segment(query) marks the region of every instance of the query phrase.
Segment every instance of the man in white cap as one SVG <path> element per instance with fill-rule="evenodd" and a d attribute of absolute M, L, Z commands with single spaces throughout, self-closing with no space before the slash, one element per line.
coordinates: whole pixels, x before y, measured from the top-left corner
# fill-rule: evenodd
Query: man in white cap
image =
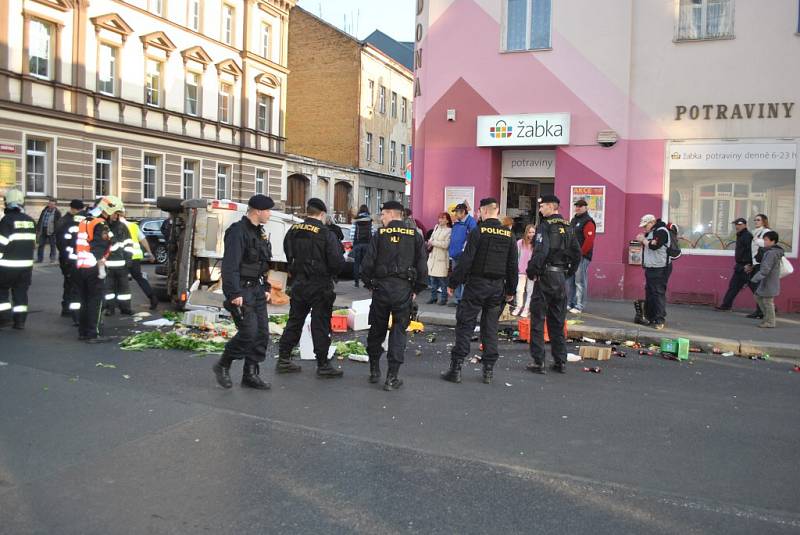
<path fill-rule="evenodd" d="M 643 245 L 643 267 L 645 271 L 646 284 L 645 289 L 644 317 L 654 329 L 659 330 L 664 328 L 666 313 L 666 299 L 667 285 L 671 269 L 670 260 L 667 250 L 670 244 L 670 233 L 665 223 L 651 214 L 646 214 L 641 218 L 639 226 L 643 230 L 635 239 Z"/>

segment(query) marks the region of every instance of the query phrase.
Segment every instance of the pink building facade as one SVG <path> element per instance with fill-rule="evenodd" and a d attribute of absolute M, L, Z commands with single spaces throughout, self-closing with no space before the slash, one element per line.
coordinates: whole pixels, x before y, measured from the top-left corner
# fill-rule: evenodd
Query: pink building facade
<path fill-rule="evenodd" d="M 755 213 L 767 213 L 791 262 L 797 266 L 800 189 L 797 154 L 800 138 L 800 68 L 800 48 L 798 1 L 776 0 L 767 7 L 757 0 L 630 0 L 618 2 L 527 0 L 417 0 L 412 205 L 416 217 L 429 224 L 457 201 L 493 196 L 501 201 L 503 214 L 513 216 L 536 212 L 536 196 L 553 191 L 562 201 L 562 214 L 568 216 L 574 198 L 586 197 L 599 225 L 589 284 L 590 297 L 635 299 L 643 294 L 643 270 L 629 260 L 629 241 L 637 235 L 639 218 L 647 212 L 678 224 L 682 230 L 683 257 L 676 262 L 668 294 L 672 302 L 718 303 L 724 295 L 733 266 L 733 218 L 746 217 L 752 223 Z M 777 308 L 800 312 L 800 274 L 784 278 Z M 734 305 L 739 307 L 753 306 L 752 293 L 743 290 Z"/>

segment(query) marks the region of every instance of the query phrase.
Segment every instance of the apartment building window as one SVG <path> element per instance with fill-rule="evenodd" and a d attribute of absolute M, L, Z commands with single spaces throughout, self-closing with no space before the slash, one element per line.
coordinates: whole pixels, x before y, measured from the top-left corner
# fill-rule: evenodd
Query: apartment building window
<path fill-rule="evenodd" d="M 190 160 L 185 160 L 183 166 L 183 179 L 182 190 L 184 199 L 189 199 L 194 198 L 195 192 L 196 177 L 198 176 L 199 166 L 199 162 Z"/>
<path fill-rule="evenodd" d="M 48 177 L 48 141 L 39 139 L 28 139 L 26 143 L 26 193 L 34 195 L 43 195 L 47 193 Z"/>
<path fill-rule="evenodd" d="M 405 144 L 401 144 L 400 156 L 401 160 L 401 165 L 400 163 L 401 170 L 405 171 L 406 165 L 406 146 Z"/>
<path fill-rule="evenodd" d="M 116 66 L 116 48 L 106 44 L 100 44 L 98 52 L 98 72 L 97 90 L 101 93 L 113 96 L 115 92 Z"/>
<path fill-rule="evenodd" d="M 261 29 L 261 53 L 262 57 L 267 58 L 271 57 L 270 51 L 271 47 L 271 26 L 268 24 L 262 24 Z"/>
<path fill-rule="evenodd" d="M 161 90 L 162 77 L 161 74 L 162 65 L 160 61 L 148 58 L 146 61 L 146 77 L 145 81 L 146 93 L 146 104 L 153 106 L 160 106 L 161 102 L 160 96 L 162 91 Z"/>
<path fill-rule="evenodd" d="M 369 99 L 369 104 L 368 104 L 370 108 L 374 107 L 374 83 L 373 79 L 368 81 Z"/>
<path fill-rule="evenodd" d="M 148 9 L 153 13 L 160 16 L 164 16 L 163 10 L 164 4 L 164 0 L 149 0 L 149 5 Z"/>
<path fill-rule="evenodd" d="M 404 204 L 404 193 L 402 192 L 398 192 L 397 200 L 402 204 Z"/>
<path fill-rule="evenodd" d="M 193 72 L 187 72 L 185 80 L 185 113 L 194 116 L 200 115 L 200 100 L 201 90 L 200 75 Z"/>
<path fill-rule="evenodd" d="M 397 169 L 396 168 L 396 160 L 397 162 L 396 153 L 396 142 L 394 141 L 390 141 L 390 168 L 393 170 Z"/>
<path fill-rule="evenodd" d="M 52 62 L 53 58 L 53 39 L 54 29 L 53 25 L 37 19 L 32 19 L 29 23 L 29 73 L 34 76 L 46 79 L 52 78 L 53 70 Z"/>
<path fill-rule="evenodd" d="M 267 171 L 263 170 L 256 170 L 255 189 L 255 194 L 265 194 L 265 186 L 267 182 Z"/>
<path fill-rule="evenodd" d="M 95 196 L 99 197 L 111 194 L 112 190 L 113 150 L 98 148 L 96 151 L 95 170 L 94 191 Z"/>
<path fill-rule="evenodd" d="M 381 207 L 383 203 L 383 190 L 381 189 L 377 189 L 376 192 L 376 212 L 381 210 Z"/>
<path fill-rule="evenodd" d="M 408 102 L 406 97 L 402 97 L 401 102 L 401 120 L 403 123 L 407 122 Z"/>
<path fill-rule="evenodd" d="M 232 87 L 229 83 L 221 83 L 219 89 L 218 116 L 218 120 L 223 123 L 230 124 L 232 119 L 233 100 Z"/>
<path fill-rule="evenodd" d="M 396 92 L 392 92 L 391 95 L 391 115 L 393 118 L 397 118 L 398 106 L 398 96 Z"/>
<path fill-rule="evenodd" d="M 226 44 L 231 45 L 233 44 L 234 13 L 234 7 L 223 3 L 222 20 L 222 39 Z"/>
<path fill-rule="evenodd" d="M 262 132 L 271 133 L 273 103 L 274 101 L 273 97 L 263 94 L 259 94 L 257 98 L 257 129 Z"/>
<path fill-rule="evenodd" d="M 382 165 L 384 164 L 384 155 L 385 141 L 384 137 L 380 137 L 379 140 L 378 153 L 378 163 Z"/>
<path fill-rule="evenodd" d="M 230 165 L 218 164 L 217 170 L 217 174 L 216 195 L 217 199 L 225 199 L 229 198 L 228 191 L 230 181 L 231 169 Z"/>
<path fill-rule="evenodd" d="M 372 158 L 372 150 L 373 136 L 371 133 L 367 133 L 366 136 L 366 160 L 371 162 Z"/>
<path fill-rule="evenodd" d="M 505 23 L 505 50 L 510 51 L 546 49 L 551 47 L 551 0 L 506 0 Z"/>
<path fill-rule="evenodd" d="M 385 114 L 386 112 L 386 89 L 384 86 L 380 86 L 379 91 L 379 109 L 380 113 Z"/>
<path fill-rule="evenodd" d="M 365 187 L 364 190 L 364 204 L 369 208 L 367 209 L 371 209 L 371 205 L 372 189 L 371 187 Z"/>
<path fill-rule="evenodd" d="M 201 27 L 201 0 L 189 0 L 188 5 L 188 25 L 193 31 L 199 32 Z"/>
<path fill-rule="evenodd" d="M 156 197 L 159 165 L 159 160 L 157 156 L 151 155 L 145 155 L 143 164 L 142 187 L 142 197 L 144 201 L 155 201 Z"/>
<path fill-rule="evenodd" d="M 676 31 L 676 40 L 724 39 L 733 37 L 734 8 L 732 0 L 680 0 L 677 26 Z"/>

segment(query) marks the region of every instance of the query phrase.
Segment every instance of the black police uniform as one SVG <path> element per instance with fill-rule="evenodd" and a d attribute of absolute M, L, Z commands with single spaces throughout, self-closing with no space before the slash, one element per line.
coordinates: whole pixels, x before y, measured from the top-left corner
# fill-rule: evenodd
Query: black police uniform
<path fill-rule="evenodd" d="M 63 283 L 61 304 L 62 308 L 61 315 L 66 316 L 73 315 L 70 309 L 70 305 L 75 299 L 73 295 L 73 289 L 75 286 L 74 276 L 75 266 L 75 256 L 71 246 L 73 234 L 77 233 L 77 226 L 85 216 L 68 212 L 59 221 L 55 229 L 56 245 L 59 255 L 59 266 L 62 273 Z"/>
<path fill-rule="evenodd" d="M 226 299 L 226 308 L 230 310 L 238 332 L 226 345 L 220 360 L 213 368 L 221 387 L 230 388 L 231 384 L 228 372 L 233 360 L 245 359 L 242 381 L 242 385 L 265 390 L 270 386 L 259 378 L 259 364 L 265 360 L 269 337 L 268 317 L 266 295 L 270 288 L 265 276 L 271 257 L 271 245 L 263 225 L 255 225 L 245 216 L 238 222 L 234 223 L 226 230 L 224 238 L 224 252 L 222 268 L 223 292 Z M 242 296 L 243 301 L 241 307 L 234 307 L 229 301 Z"/>
<path fill-rule="evenodd" d="M 279 344 L 279 359 L 275 370 L 280 373 L 299 372 L 301 367 L 291 362 L 291 352 L 298 343 L 306 317 L 311 311 L 311 330 L 317 363 L 317 374 L 322 377 L 339 377 L 343 373 L 331 366 L 328 357 L 330 342 L 330 327 L 333 303 L 335 299 L 334 280 L 344 266 L 343 247 L 332 230 L 317 219 L 307 218 L 304 222 L 293 225 L 284 239 L 284 249 L 292 278 L 292 287 L 289 317 Z"/>
<path fill-rule="evenodd" d="M 490 218 L 477 225 L 468 235 L 465 249 L 449 281 L 449 286 L 452 290 L 465 283 L 463 295 L 456 312 L 456 341 L 451 353 L 451 369 L 441 377 L 451 382 L 461 382 L 461 369 L 463 361 L 470 349 L 470 342 L 479 313 L 481 314 L 480 335 L 483 346 L 482 362 L 484 383 L 492 382 L 494 365 L 498 359 L 498 344 L 497 333 L 499 317 L 507 296 L 515 295 L 518 278 L 518 252 L 512 231 L 502 225 L 498 218 Z"/>
<path fill-rule="evenodd" d="M 581 257 L 581 250 L 570 223 L 557 213 L 541 219 L 536 231 L 534 251 L 527 268 L 527 277 L 534 281 L 530 306 L 531 315 L 530 330 L 530 350 L 534 363 L 528 367 L 531 371 L 543 373 L 545 357 L 544 334 L 544 322 L 546 318 L 551 345 L 551 351 L 554 361 L 554 369 L 563 373 L 566 368 L 566 343 L 563 331 L 566 313 L 567 295 L 565 280 L 574 275 L 579 265 Z"/>
<path fill-rule="evenodd" d="M 115 304 L 119 307 L 121 314 L 132 315 L 130 283 L 128 279 L 128 274 L 133 252 L 130 234 L 125 223 L 118 219 L 108 223 L 111 242 L 110 253 L 106 261 L 107 274 L 104 301 L 106 315 L 114 315 Z"/>
<path fill-rule="evenodd" d="M 6 208 L 4 217 L 0 221 L 0 325 L 8 322 L 9 316 L 13 316 L 13 328 L 23 329 L 28 312 L 28 291 L 32 277 L 33 255 L 36 242 L 35 222 L 19 208 Z"/>
<path fill-rule="evenodd" d="M 368 250 L 362 262 L 360 275 L 366 288 L 372 290 L 372 301 L 369 314 L 370 328 L 367 341 L 367 349 L 370 365 L 370 382 L 375 383 L 380 379 L 379 361 L 383 351 L 382 344 L 385 338 L 391 313 L 392 322 L 387 355 L 388 369 L 384 390 L 397 389 L 403 382 L 396 377 L 403 361 L 407 338 L 406 331 L 409 324 L 412 305 L 412 295 L 426 289 L 427 273 L 427 254 L 422 236 L 413 228 L 409 228 L 401 221 L 392 221 L 385 227 L 380 228 L 370 242 Z"/>

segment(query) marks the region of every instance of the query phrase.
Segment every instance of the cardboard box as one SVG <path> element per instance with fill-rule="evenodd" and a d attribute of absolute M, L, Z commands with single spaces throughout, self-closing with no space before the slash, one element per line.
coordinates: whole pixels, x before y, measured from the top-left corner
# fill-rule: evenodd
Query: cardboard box
<path fill-rule="evenodd" d="M 604 360 L 610 360 L 611 356 L 611 348 L 609 347 L 579 346 L 579 354 L 583 359 L 603 361 Z"/>

